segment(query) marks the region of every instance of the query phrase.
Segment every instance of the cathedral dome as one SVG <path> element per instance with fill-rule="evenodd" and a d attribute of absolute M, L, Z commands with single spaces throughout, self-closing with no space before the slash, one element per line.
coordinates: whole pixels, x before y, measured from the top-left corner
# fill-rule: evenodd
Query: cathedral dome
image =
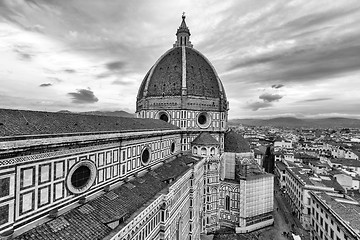
<path fill-rule="evenodd" d="M 174 47 L 165 53 L 154 65 L 145 76 L 138 93 L 138 99 L 145 97 L 183 96 L 182 95 L 203 97 L 210 98 L 224 98 L 224 91 L 219 78 L 214 68 L 208 60 L 198 51 L 189 47 Z"/>

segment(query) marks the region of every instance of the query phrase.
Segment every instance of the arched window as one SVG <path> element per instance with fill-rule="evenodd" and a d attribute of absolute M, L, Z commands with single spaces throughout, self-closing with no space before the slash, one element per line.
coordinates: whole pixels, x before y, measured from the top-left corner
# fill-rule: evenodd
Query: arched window
<path fill-rule="evenodd" d="M 213 156 L 215 155 L 215 148 L 213 146 L 210 151 L 210 155 Z"/>
<path fill-rule="evenodd" d="M 193 149 L 193 153 L 196 154 L 197 154 L 197 147 L 194 147 Z"/>
<path fill-rule="evenodd" d="M 206 151 L 207 152 L 205 147 L 204 147 L 202 148 L 201 149 L 201 155 L 204 155 L 202 156 L 206 155 Z"/>
<path fill-rule="evenodd" d="M 227 195 L 225 198 L 225 210 L 230 211 L 230 196 Z"/>

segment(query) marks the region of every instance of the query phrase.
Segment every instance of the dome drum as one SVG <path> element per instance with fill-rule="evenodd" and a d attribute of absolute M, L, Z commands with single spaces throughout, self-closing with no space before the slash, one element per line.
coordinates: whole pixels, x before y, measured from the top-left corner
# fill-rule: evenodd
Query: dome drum
<path fill-rule="evenodd" d="M 167 110 L 170 109 L 185 109 L 192 110 L 215 111 L 227 111 L 228 109 L 227 101 L 222 99 L 214 98 L 197 97 L 189 96 L 185 97 L 175 96 L 171 98 L 165 97 L 150 97 L 143 99 L 137 101 L 136 111 L 138 112 L 142 110 L 161 109 Z"/>

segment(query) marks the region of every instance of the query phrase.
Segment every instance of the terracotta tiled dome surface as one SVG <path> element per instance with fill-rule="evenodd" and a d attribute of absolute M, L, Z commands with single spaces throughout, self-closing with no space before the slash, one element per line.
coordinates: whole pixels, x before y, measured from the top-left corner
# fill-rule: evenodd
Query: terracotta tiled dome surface
<path fill-rule="evenodd" d="M 235 132 L 231 130 L 225 133 L 224 142 L 224 151 L 226 152 L 241 153 L 250 152 L 250 146 L 247 140 L 245 140 L 242 136 Z"/>
<path fill-rule="evenodd" d="M 206 58 L 199 52 L 193 49 L 194 48 L 185 47 L 185 58 L 186 60 L 185 69 L 183 69 L 183 58 L 182 47 L 174 47 L 174 48 L 165 53 L 149 71 L 146 75 L 139 90 L 138 99 L 144 98 L 144 93 L 147 87 L 146 97 L 167 96 L 180 96 L 182 92 L 182 81 L 183 71 L 186 71 L 186 80 L 187 96 L 198 96 L 215 98 L 219 98 L 223 90 L 220 82 L 214 69 Z"/>

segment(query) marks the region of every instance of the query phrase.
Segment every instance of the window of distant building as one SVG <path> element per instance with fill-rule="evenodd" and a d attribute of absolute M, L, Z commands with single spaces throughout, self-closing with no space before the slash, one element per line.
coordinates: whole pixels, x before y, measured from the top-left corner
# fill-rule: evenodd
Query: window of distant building
<path fill-rule="evenodd" d="M 230 211 L 230 196 L 227 195 L 225 198 L 225 210 Z"/>
<path fill-rule="evenodd" d="M 172 142 L 171 145 L 170 149 L 171 153 L 174 153 L 175 151 L 175 142 Z"/>
<path fill-rule="evenodd" d="M 178 221 L 176 231 L 176 240 L 180 240 L 181 234 L 181 228 L 182 222 L 181 217 Z"/>

